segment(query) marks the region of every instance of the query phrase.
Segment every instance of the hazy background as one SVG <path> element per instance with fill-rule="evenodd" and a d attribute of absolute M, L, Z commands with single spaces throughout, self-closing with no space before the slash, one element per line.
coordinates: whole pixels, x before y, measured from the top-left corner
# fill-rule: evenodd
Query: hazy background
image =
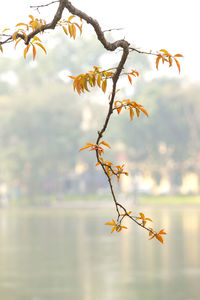
<path fill-rule="evenodd" d="M 142 116 L 130 122 L 128 112 L 123 112 L 118 116 L 114 114 L 104 138 L 113 148 L 105 153 L 106 158 L 120 164 L 125 162 L 129 177 L 124 176 L 119 183 L 113 182 L 120 201 L 136 214 L 142 211 L 154 221 L 154 229 L 164 228 L 168 232 L 164 245 L 154 240 L 150 241 L 143 230 L 128 222 L 123 223 L 129 228 L 118 234 L 110 235 L 110 228 L 103 224 L 116 216 L 106 180 L 99 167 L 95 167 L 95 155 L 88 151 L 77 151 L 87 143 L 95 141 L 97 132 L 102 126 L 107 110 L 107 95 L 96 89 L 80 97 L 74 93 L 69 75 L 75 75 L 91 70 L 94 65 L 107 68 L 115 66 L 120 53 L 106 54 L 90 29 L 84 28 L 83 37 L 74 41 L 70 40 L 60 32 L 45 35 L 48 57 L 38 50 L 36 62 L 32 61 L 31 54 L 23 59 L 23 45 L 15 51 L 4 47 L 4 55 L 0 54 L 0 271 L 0 298 L 7 300 L 62 300 L 66 299 L 101 300 L 136 299 L 147 300 L 197 300 L 199 296 L 200 264 L 199 256 L 200 246 L 199 233 L 200 225 L 199 192 L 200 161 L 199 76 L 199 1 L 169 1 L 162 4 L 158 1 L 123 1 L 87 1 L 73 1 L 100 21 L 103 29 L 124 28 L 105 35 L 111 40 L 124 37 L 137 47 L 148 50 L 157 50 L 164 48 L 173 53 L 182 53 L 185 57 L 181 61 L 181 76 L 175 66 L 169 69 L 163 65 L 157 72 L 154 58 L 132 53 L 126 66 L 127 70 L 133 68 L 140 72 L 140 77 L 134 80 L 132 87 L 126 79 L 122 78 L 119 83 L 121 99 L 131 98 L 144 106 L 150 117 Z M 30 5 L 41 1 L 14 1 L 10 11 L 10 2 L 0 3 L 1 29 L 27 20 Z M 52 10 L 47 8 L 39 11 L 46 16 L 51 19 Z M 31 11 L 36 17 L 37 11 Z"/>

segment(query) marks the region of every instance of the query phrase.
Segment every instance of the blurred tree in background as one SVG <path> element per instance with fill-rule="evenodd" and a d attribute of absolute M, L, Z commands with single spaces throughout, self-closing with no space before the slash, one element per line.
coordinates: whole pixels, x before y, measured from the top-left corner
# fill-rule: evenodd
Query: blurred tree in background
<path fill-rule="evenodd" d="M 30 60 L 28 64 L 22 58 L 10 59 L 0 59 L 0 180 L 7 183 L 10 187 L 11 195 L 33 197 L 50 194 L 63 194 L 73 191 L 79 193 L 78 174 L 84 171 L 86 180 L 93 180 L 93 184 L 86 185 L 86 190 L 90 192 L 96 189 L 101 178 L 96 179 L 93 170 L 93 158 L 86 152 L 80 157 L 77 150 L 87 140 L 93 140 L 97 130 L 97 123 L 102 122 L 105 109 L 98 99 L 98 92 L 90 96 L 80 98 L 74 94 L 71 86 L 66 79 L 68 75 L 83 71 L 99 63 L 98 58 L 102 59 L 103 49 L 99 43 L 88 38 L 79 53 L 80 41 L 74 43 L 59 36 L 53 39 L 54 43 L 49 50 L 47 61 L 42 55 L 35 63 Z M 106 136 L 113 146 L 116 160 L 121 155 L 125 155 L 133 169 L 141 171 L 148 167 L 154 178 L 158 183 L 164 172 L 168 174 L 173 184 L 180 184 L 182 174 L 188 170 L 199 172 L 199 148 L 200 126 L 198 105 L 199 97 L 199 86 L 184 85 L 181 81 L 160 78 L 147 82 L 144 75 L 134 86 L 132 97 L 141 98 L 141 103 L 146 107 L 151 117 L 147 120 L 143 117 L 133 123 L 129 122 L 123 112 L 118 120 L 113 115 L 113 122 Z M 147 73 L 151 69 L 147 58 L 138 56 L 134 65 Z M 82 164 L 84 160 L 88 163 L 87 167 Z M 60 47 L 64 42 L 68 47 Z M 134 62 L 129 57 L 130 65 Z M 86 173 L 90 167 L 90 175 Z M 120 143 L 126 146 L 119 147 Z M 102 187 L 105 182 L 102 178 Z M 71 173 L 73 178 L 68 178 Z M 70 185 L 73 180 L 72 190 Z M 126 95 L 126 89 L 122 92 Z"/>

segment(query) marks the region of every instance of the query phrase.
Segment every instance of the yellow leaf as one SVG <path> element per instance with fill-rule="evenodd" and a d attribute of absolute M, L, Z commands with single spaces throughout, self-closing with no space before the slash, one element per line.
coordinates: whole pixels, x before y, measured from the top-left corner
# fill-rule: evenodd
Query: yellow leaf
<path fill-rule="evenodd" d="M 90 92 L 87 86 L 87 78 L 85 77 L 83 77 L 81 81 L 82 84 L 83 82 L 83 85 L 84 89 L 88 91 L 89 92 Z"/>
<path fill-rule="evenodd" d="M 28 31 L 28 25 L 24 23 L 19 23 L 15 26 L 17 27 L 18 26 L 26 26 L 26 27 Z"/>
<path fill-rule="evenodd" d="M 62 26 L 63 29 L 66 35 L 68 35 L 67 28 L 64 26 Z"/>
<path fill-rule="evenodd" d="M 104 141 L 101 141 L 100 145 L 101 144 L 102 144 L 108 147 L 109 148 L 111 148 L 109 144 Z"/>
<path fill-rule="evenodd" d="M 1 32 L 4 32 L 10 30 L 10 28 L 6 28 Z"/>
<path fill-rule="evenodd" d="M 32 40 L 32 42 L 38 41 L 41 42 L 40 38 L 38 36 L 34 36 Z"/>
<path fill-rule="evenodd" d="M 105 79 L 102 83 L 102 87 L 101 87 L 103 92 L 105 93 L 106 92 L 107 84 L 107 80 Z"/>
<path fill-rule="evenodd" d="M 32 47 L 33 51 L 33 60 L 35 60 L 36 54 L 36 49 L 34 45 L 32 43 L 32 45 L 33 49 Z"/>
<path fill-rule="evenodd" d="M 37 42 L 34 43 L 37 44 L 45 53 L 46 55 L 47 53 L 47 52 L 45 48 L 41 43 Z"/>
<path fill-rule="evenodd" d="M 70 34 L 70 37 L 73 37 L 72 26 L 70 23 L 68 26 L 68 30 Z"/>
<path fill-rule="evenodd" d="M 72 24 L 72 34 L 74 40 L 76 37 L 76 28 L 74 24 Z"/>
<path fill-rule="evenodd" d="M 1 44 L 0 45 L 0 50 L 3 54 L 3 48 Z"/>
<path fill-rule="evenodd" d="M 99 73 L 97 79 L 97 83 L 100 88 L 101 86 L 101 73 Z"/>
<path fill-rule="evenodd" d="M 69 22 L 76 16 L 72 15 L 68 18 L 68 22 Z"/>

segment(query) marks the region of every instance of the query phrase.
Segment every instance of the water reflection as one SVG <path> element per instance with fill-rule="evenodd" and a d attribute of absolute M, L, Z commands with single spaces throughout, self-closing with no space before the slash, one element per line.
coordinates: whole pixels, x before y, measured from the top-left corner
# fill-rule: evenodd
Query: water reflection
<path fill-rule="evenodd" d="M 96 210 L 58 210 L 54 211 L 48 210 L 0 211 L 0 294 L 2 300 L 36 300 L 45 299 L 60 300 L 64 299 L 103 300 L 121 299 L 176 300 L 199 300 L 200 262 L 199 256 L 200 250 L 200 241 L 199 236 L 200 224 L 199 220 L 200 214 L 200 209 L 196 207 L 178 208 L 141 208 L 148 216 L 152 217 L 159 228 L 165 228 L 168 233 L 167 239 L 164 246 L 154 240 L 149 241 L 144 232 L 132 224 L 127 223 L 129 230 L 116 234 L 110 235 L 108 227 L 103 225 L 112 215 L 112 211 Z"/>

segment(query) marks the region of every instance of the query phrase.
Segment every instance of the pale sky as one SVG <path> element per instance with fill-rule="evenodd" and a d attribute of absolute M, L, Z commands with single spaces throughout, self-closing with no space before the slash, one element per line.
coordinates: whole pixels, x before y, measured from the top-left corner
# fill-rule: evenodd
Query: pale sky
<path fill-rule="evenodd" d="M 200 61 L 199 57 L 200 49 L 200 40 L 199 36 L 200 26 L 200 0 L 169 0 L 165 1 L 157 0 L 125 0 L 121 1 L 113 0 L 103 0 L 99 1 L 89 0 L 70 0 L 74 5 L 84 11 L 98 20 L 103 30 L 114 28 L 124 28 L 116 33 L 117 38 L 126 38 L 130 43 L 134 44 L 140 49 L 157 51 L 163 48 L 167 50 L 172 54 L 179 53 L 184 54 L 184 59 L 180 59 L 181 63 L 181 78 L 186 78 L 191 81 L 200 80 L 199 72 L 200 66 Z M 42 4 L 52 2 L 44 0 L 19 0 L 17 1 L 12 1 L 12 10 L 10 10 L 11 5 L 10 1 L 2 1 L 0 4 L 0 29 L 13 25 L 19 22 L 27 21 L 26 17 L 30 14 L 37 15 L 34 11 L 29 8 L 29 5 Z M 159 73 L 155 70 L 155 76 L 159 76 L 164 74 L 172 76 L 179 76 L 178 72 L 175 67 L 171 70 L 161 67 Z M 40 18 L 51 18 L 52 9 L 58 4 L 47 7 L 40 10 L 41 13 Z"/>

